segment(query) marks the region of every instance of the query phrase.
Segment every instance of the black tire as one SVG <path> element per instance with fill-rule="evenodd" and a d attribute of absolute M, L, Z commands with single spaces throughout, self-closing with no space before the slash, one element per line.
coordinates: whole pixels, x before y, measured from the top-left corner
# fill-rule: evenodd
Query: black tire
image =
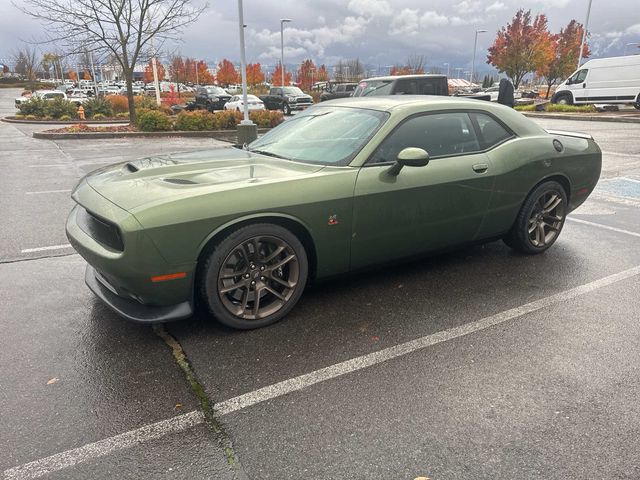
<path fill-rule="evenodd" d="M 553 245 L 561 233 L 567 215 L 567 195 L 562 185 L 554 181 L 547 181 L 534 189 L 527 197 L 510 231 L 503 239 L 508 246 L 517 251 L 527 254 L 541 254 Z"/>
<path fill-rule="evenodd" d="M 639 94 L 635 101 L 634 106 L 637 110 L 640 110 L 640 94 Z"/>
<path fill-rule="evenodd" d="M 262 223 L 249 225 L 235 230 L 211 248 L 204 260 L 198 281 L 200 294 L 203 303 L 214 318 L 228 327 L 245 330 L 259 328 L 275 323 L 288 314 L 298 301 L 304 290 L 308 276 L 308 261 L 304 247 L 298 238 L 288 230 L 278 225 Z M 283 251 L 270 261 L 269 260 L 282 245 Z M 274 249 L 269 251 L 269 242 L 273 242 Z M 235 260 L 235 265 L 229 264 Z"/>
<path fill-rule="evenodd" d="M 291 115 L 291 107 L 287 104 L 285 103 L 283 106 L 283 113 L 286 115 Z"/>
<path fill-rule="evenodd" d="M 559 104 L 573 105 L 573 98 L 571 94 L 565 93 L 561 94 L 556 98 L 554 103 Z"/>

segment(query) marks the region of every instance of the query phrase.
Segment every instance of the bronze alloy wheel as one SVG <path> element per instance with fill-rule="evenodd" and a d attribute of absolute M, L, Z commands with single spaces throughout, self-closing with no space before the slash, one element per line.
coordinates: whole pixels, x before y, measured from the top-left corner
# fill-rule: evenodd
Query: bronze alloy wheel
<path fill-rule="evenodd" d="M 228 311 L 235 316 L 247 320 L 258 320 L 278 312 L 290 299 L 298 283 L 300 270 L 298 260 L 293 248 L 282 239 L 272 236 L 255 236 L 235 246 L 223 262 L 218 275 L 218 293 L 223 304 Z"/>
<path fill-rule="evenodd" d="M 529 223 L 528 232 L 531 243 L 536 247 L 542 247 L 554 241 L 559 233 L 564 221 L 565 213 L 565 209 L 563 199 L 558 192 L 549 191 L 542 194 L 537 201 L 529 219 Z"/>
<path fill-rule="evenodd" d="M 563 186 L 555 181 L 547 181 L 534 189 L 529 195 L 525 201 L 511 229 L 503 239 L 508 246 L 523 253 L 534 254 L 545 252 L 557 240 L 563 227 L 567 211 L 567 196 Z"/>
<path fill-rule="evenodd" d="M 204 258 L 198 281 L 202 300 L 215 319 L 229 327 L 241 329 L 254 329 L 274 323 L 289 313 L 301 296 L 307 283 L 308 269 L 307 253 L 299 238 L 289 230 L 279 225 L 265 223 L 248 225 L 239 228 L 209 248 L 209 254 Z"/>

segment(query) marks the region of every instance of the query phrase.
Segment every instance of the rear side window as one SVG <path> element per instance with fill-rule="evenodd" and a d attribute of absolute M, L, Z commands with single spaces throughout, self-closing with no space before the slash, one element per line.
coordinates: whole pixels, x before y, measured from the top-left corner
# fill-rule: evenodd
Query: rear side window
<path fill-rule="evenodd" d="M 481 113 L 470 113 L 471 118 L 477 123 L 479 130 L 480 137 L 479 139 L 482 150 L 488 149 L 505 141 L 513 136 L 511 132 L 507 131 L 502 125 L 491 116 Z"/>
<path fill-rule="evenodd" d="M 399 152 L 408 147 L 421 148 L 428 152 L 431 158 L 477 152 L 481 149 L 475 130 L 467 113 L 461 112 L 450 112 L 424 115 L 408 119 L 393 131 L 382 143 L 371 159 L 369 163 L 383 163 L 395 161 Z"/>
<path fill-rule="evenodd" d="M 394 94 L 429 95 L 448 95 L 448 88 L 445 80 L 441 78 L 413 78 L 411 79 L 402 79 L 397 81 L 396 86 L 394 90 Z"/>

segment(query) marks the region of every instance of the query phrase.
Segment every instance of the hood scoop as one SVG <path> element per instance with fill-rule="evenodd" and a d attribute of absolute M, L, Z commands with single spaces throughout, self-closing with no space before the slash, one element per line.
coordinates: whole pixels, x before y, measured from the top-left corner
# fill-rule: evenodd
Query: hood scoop
<path fill-rule="evenodd" d="M 127 170 L 133 173 L 134 173 L 140 170 L 139 169 L 137 166 L 130 162 L 129 161 L 126 165 Z"/>
<path fill-rule="evenodd" d="M 164 178 L 163 181 L 168 183 L 182 185 L 193 185 L 199 183 L 188 179 L 180 178 Z"/>

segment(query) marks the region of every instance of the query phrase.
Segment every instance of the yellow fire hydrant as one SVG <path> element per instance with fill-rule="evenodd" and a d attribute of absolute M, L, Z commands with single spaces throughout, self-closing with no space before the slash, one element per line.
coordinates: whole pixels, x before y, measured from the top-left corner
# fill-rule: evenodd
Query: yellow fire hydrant
<path fill-rule="evenodd" d="M 81 104 L 78 108 L 78 115 L 80 120 L 85 120 L 85 114 L 84 109 L 82 105 Z"/>

